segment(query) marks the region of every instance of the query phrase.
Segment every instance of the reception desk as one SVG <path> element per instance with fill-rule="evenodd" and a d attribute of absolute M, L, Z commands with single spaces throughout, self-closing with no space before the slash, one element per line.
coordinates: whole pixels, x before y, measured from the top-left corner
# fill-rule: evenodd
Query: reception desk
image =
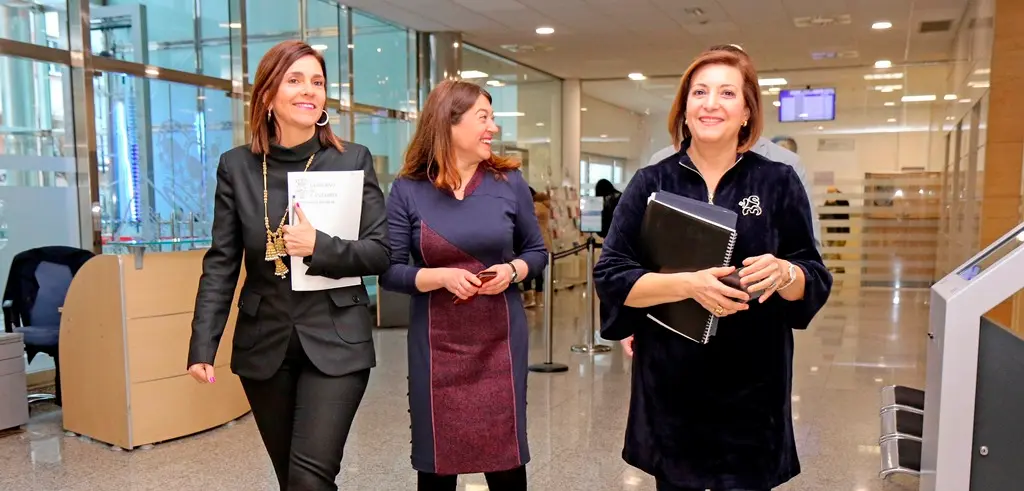
<path fill-rule="evenodd" d="M 132 255 L 98 255 L 86 263 L 74 277 L 63 308 L 60 337 L 60 354 L 64 426 L 66 430 L 126 449 L 185 436 L 222 425 L 247 413 L 249 408 L 238 378 L 229 369 L 238 290 L 215 361 L 216 384 L 198 384 L 187 373 L 186 364 L 194 305 L 204 250 L 143 254 L 140 248 Z"/>

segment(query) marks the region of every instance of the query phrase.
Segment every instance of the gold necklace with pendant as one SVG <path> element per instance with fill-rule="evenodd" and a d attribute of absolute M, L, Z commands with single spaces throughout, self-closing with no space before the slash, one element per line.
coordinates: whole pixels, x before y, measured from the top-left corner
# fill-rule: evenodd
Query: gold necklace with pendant
<path fill-rule="evenodd" d="M 266 154 L 264 154 L 262 163 L 263 181 L 263 200 L 265 212 L 265 223 L 267 238 L 265 261 L 273 261 L 275 264 L 275 275 L 281 278 L 285 277 L 289 271 L 282 258 L 288 255 L 286 249 L 283 237 L 283 227 L 289 211 L 287 205 L 284 213 L 276 231 L 272 231 L 270 227 L 268 205 L 267 167 Z M 315 153 L 309 157 L 303 172 L 306 172 L 310 166 L 316 154 Z"/>

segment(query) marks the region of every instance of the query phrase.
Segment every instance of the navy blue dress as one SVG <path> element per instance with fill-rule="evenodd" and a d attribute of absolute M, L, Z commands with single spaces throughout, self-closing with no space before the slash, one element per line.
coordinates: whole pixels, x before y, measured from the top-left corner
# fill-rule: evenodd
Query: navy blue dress
<path fill-rule="evenodd" d="M 530 459 L 526 433 L 526 384 L 528 360 L 528 323 L 518 288 L 513 285 L 500 295 L 478 295 L 466 304 L 454 305 L 453 294 L 444 289 L 422 294 L 415 286 L 416 275 L 421 268 L 451 267 L 476 272 L 519 258 L 529 265 L 529 279 L 542 274 L 547 256 L 528 185 L 519 170 L 499 176 L 481 168 L 467 185 L 463 201 L 425 181 L 400 178 L 393 183 L 387 205 L 392 264 L 380 280 L 382 288 L 411 295 L 411 315 L 408 336 L 409 392 L 412 427 L 412 465 L 416 470 L 444 475 L 508 470 L 526 464 Z"/>
<path fill-rule="evenodd" d="M 653 166 L 642 168 L 631 180 L 620 201 L 594 274 L 601 307 L 602 336 L 613 341 L 634 335 L 631 398 L 623 453 L 624 461 L 676 487 L 706 489 L 765 489 L 780 485 L 800 473 L 791 416 L 793 329 L 805 329 L 830 295 L 832 280 L 814 244 L 807 193 L 791 166 L 771 161 L 753 152 L 745 152 L 739 162 L 722 177 L 714 195 L 715 204 L 738 212 L 738 238 L 731 265 L 741 267 L 743 259 L 768 253 L 801 267 L 807 280 L 804 299 L 790 303 L 776 294 L 763 304 L 751 302 L 749 310 L 721 318 L 717 333 L 707 345 L 696 344 L 647 320 L 645 310 L 623 306 L 636 280 L 651 270 L 638 255 L 641 222 L 650 193 L 663 190 L 706 202 L 709 195 L 707 186 L 683 150 Z"/>

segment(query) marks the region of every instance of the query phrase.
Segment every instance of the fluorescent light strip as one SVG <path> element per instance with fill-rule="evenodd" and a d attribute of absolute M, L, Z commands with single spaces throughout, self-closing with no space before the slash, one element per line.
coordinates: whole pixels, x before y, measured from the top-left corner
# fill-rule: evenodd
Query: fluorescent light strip
<path fill-rule="evenodd" d="M 480 71 L 474 70 L 469 70 L 465 71 L 461 71 L 460 76 L 464 79 L 468 79 L 485 78 L 489 76 L 488 74 Z"/>
<path fill-rule="evenodd" d="M 903 96 L 901 100 L 904 102 L 926 102 L 935 101 L 937 97 L 934 95 L 906 95 L 908 96 Z"/>
<path fill-rule="evenodd" d="M 788 83 L 785 78 L 768 78 L 764 79 L 759 79 L 758 81 L 761 86 L 774 86 L 787 85 Z"/>

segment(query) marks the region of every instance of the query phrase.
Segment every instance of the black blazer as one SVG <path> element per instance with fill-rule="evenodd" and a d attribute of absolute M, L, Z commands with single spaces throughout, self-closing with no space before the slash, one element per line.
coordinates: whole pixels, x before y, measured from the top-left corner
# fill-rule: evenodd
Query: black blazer
<path fill-rule="evenodd" d="M 363 285 L 323 291 L 297 292 L 291 290 L 291 279 L 274 276 L 274 263 L 265 261 L 266 231 L 264 220 L 262 157 L 252 153 L 248 146 L 239 146 L 222 155 L 218 166 L 212 244 L 203 261 L 203 270 L 198 289 L 187 365 L 213 362 L 226 323 L 243 259 L 246 267 L 246 278 L 239 296 L 231 369 L 237 375 L 254 379 L 267 379 L 275 373 L 283 361 L 293 329 L 297 331 L 306 354 L 317 368 L 328 375 L 338 376 L 376 366 L 368 292 Z M 342 240 L 318 231 L 313 254 L 305 259 L 310 274 L 333 278 L 380 275 L 390 264 L 384 198 L 376 177 L 370 152 L 362 145 L 346 142 L 344 153 L 332 148 L 322 148 L 315 138 L 292 149 L 274 148 L 268 165 L 269 211 L 271 226 L 276 230 L 287 205 L 286 174 L 288 170 L 302 170 L 307 156 L 316 150 L 317 154 L 308 172 L 324 171 L 363 170 L 365 175 L 359 237 L 356 241 Z"/>

